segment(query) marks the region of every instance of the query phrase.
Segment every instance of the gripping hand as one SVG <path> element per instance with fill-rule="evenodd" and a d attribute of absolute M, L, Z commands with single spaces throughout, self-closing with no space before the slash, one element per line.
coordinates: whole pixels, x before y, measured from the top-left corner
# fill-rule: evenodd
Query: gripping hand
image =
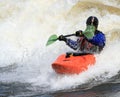
<path fill-rule="evenodd" d="M 82 30 L 78 30 L 80 31 L 76 31 L 75 34 L 77 36 L 83 36 Z"/>
<path fill-rule="evenodd" d="M 59 41 L 66 41 L 66 38 L 62 35 L 61 34 L 58 38 Z"/>

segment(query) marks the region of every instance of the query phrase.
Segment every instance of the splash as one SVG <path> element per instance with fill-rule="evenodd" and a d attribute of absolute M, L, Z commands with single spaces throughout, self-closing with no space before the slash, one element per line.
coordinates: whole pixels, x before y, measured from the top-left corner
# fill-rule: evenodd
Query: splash
<path fill-rule="evenodd" d="M 18 81 L 23 83 L 28 82 L 26 83 L 31 83 L 36 86 L 45 87 L 50 87 L 47 89 L 55 89 L 55 90 L 71 88 L 72 87 L 76 87 L 79 85 L 87 83 L 89 80 L 98 78 L 99 80 L 102 74 L 102 81 L 104 81 L 108 78 L 110 78 L 115 75 L 120 71 L 119 60 L 120 53 L 119 52 L 120 44 L 119 46 L 119 41 L 120 33 L 119 35 L 120 8 L 120 4 L 119 0 L 113 1 L 115 0 L 92 0 L 94 1 L 86 0 L 35 0 L 37 1 L 31 0 L 22 0 L 20 1 L 16 0 L 12 1 L 6 0 L 1 0 L 0 8 L 2 9 L 0 13 L 0 56 L 1 54 L 0 61 L 0 81 L 7 82 L 13 82 Z M 55 34 L 59 35 L 64 34 L 70 34 L 75 32 L 75 31 L 80 29 L 83 30 L 85 29 L 86 18 L 91 15 L 94 15 L 98 17 L 100 22 L 99 29 L 106 34 L 107 42 L 106 46 L 104 50 L 100 55 L 96 55 L 97 62 L 95 67 L 90 67 L 90 69 L 80 75 L 58 77 L 52 69 L 50 65 L 61 53 L 72 50 L 62 42 L 57 41 L 57 42 L 47 47 L 45 45 L 50 35 Z M 106 74 L 107 71 L 107 76 Z"/>

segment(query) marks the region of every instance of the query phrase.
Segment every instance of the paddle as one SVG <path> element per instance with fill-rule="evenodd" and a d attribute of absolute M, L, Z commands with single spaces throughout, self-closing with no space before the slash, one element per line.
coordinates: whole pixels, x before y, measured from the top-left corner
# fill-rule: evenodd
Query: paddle
<path fill-rule="evenodd" d="M 54 34 L 50 36 L 46 44 L 46 46 L 47 46 L 53 43 L 58 40 L 58 36 Z M 65 37 L 76 36 L 74 35 L 76 34 L 70 34 L 68 35 L 63 36 Z"/>

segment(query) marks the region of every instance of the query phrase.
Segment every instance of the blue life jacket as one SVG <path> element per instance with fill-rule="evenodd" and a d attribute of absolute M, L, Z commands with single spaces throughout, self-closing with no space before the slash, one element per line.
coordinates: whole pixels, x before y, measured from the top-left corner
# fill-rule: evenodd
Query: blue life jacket
<path fill-rule="evenodd" d="M 95 34 L 93 38 L 88 40 L 89 42 L 93 44 L 102 48 L 105 46 L 106 39 L 104 34 L 100 31 L 96 30 Z"/>

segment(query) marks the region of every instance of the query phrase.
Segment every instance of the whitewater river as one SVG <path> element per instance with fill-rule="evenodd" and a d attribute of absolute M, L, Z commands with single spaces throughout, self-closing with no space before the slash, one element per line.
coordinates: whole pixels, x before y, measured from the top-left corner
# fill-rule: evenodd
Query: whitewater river
<path fill-rule="evenodd" d="M 0 97 L 120 97 L 120 0 L 0 0 Z M 103 51 L 99 55 L 95 55 L 96 59 L 96 65 L 88 68 L 90 69 L 78 75 L 57 75 L 51 67 L 52 62 L 56 59 L 59 55 L 68 51 L 74 51 L 65 45 L 67 44 L 63 42 L 58 41 L 46 47 L 46 43 L 50 35 L 54 34 L 59 35 L 63 34 L 64 35 L 73 33 L 78 30 L 84 30 L 86 26 L 86 19 L 92 15 L 97 16 L 99 20 L 99 24 L 98 29 L 104 32 L 106 36 L 107 42 L 106 40 L 106 45 Z M 70 38 L 75 38 L 74 36 Z"/>

